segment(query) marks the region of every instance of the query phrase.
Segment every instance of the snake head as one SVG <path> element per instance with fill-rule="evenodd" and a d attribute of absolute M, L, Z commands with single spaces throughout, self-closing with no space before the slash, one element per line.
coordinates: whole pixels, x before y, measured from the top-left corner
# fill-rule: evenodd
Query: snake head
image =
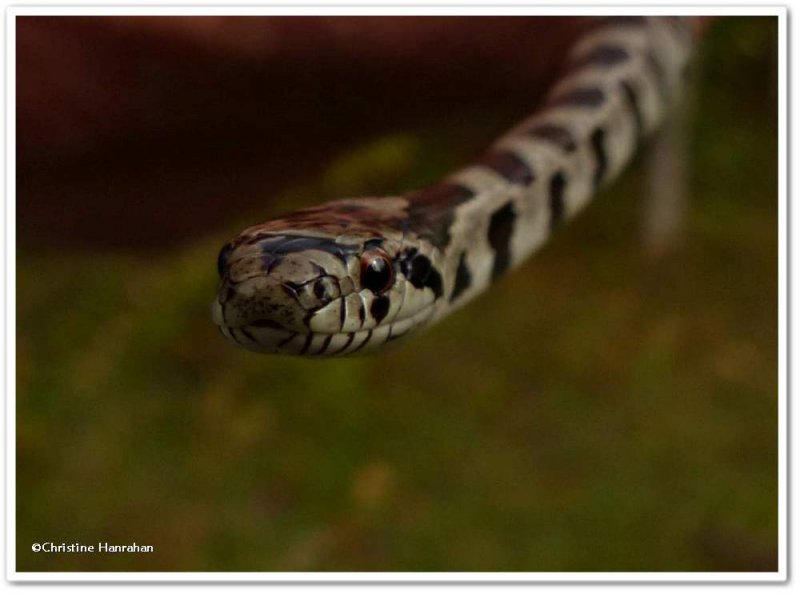
<path fill-rule="evenodd" d="M 346 226 L 332 224 L 330 213 L 314 212 L 314 224 L 309 224 L 307 210 L 245 231 L 220 251 L 218 265 L 221 281 L 217 298 L 212 307 L 212 318 L 227 338 L 253 351 L 308 355 L 346 354 L 368 350 L 411 329 L 422 318 L 416 314 L 428 312 L 435 299 L 432 291 L 419 290 L 415 285 L 423 272 L 427 281 L 433 272 L 430 259 L 420 253 L 419 248 L 406 245 L 400 232 L 384 223 L 357 224 L 351 219 Z"/>

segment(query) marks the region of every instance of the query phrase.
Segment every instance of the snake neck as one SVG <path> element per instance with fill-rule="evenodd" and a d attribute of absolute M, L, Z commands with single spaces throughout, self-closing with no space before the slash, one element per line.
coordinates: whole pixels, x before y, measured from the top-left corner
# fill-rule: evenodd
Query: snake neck
<path fill-rule="evenodd" d="M 539 248 L 564 223 L 586 206 L 601 187 L 615 178 L 650 134 L 656 129 L 679 94 L 691 48 L 688 20 L 670 17 L 613 17 L 597 19 L 566 56 L 562 75 L 531 116 L 497 140 L 480 158 L 434 185 L 403 197 L 340 200 L 296 212 L 245 230 L 219 253 L 220 291 L 211 311 L 224 335 L 251 350 L 315 356 L 341 355 L 365 352 L 425 327 L 469 301 Z"/>
<path fill-rule="evenodd" d="M 692 44 L 689 19 L 671 17 L 612 17 L 600 20 L 573 47 L 566 58 L 561 77 L 546 95 L 537 111 L 497 140 L 478 160 L 446 177 L 441 183 L 408 195 L 411 226 L 425 239 L 442 251 L 444 290 L 435 317 L 442 317 L 484 291 L 492 282 L 535 252 L 558 228 L 584 208 L 601 187 L 616 178 L 644 142 L 658 128 L 670 107 L 680 96 Z"/>

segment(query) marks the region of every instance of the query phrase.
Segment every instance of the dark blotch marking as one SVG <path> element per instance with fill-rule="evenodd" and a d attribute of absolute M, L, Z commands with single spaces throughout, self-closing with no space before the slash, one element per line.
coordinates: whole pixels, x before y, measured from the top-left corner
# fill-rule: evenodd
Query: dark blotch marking
<path fill-rule="evenodd" d="M 474 197 L 474 193 L 468 188 L 457 184 L 447 183 L 442 183 L 422 189 L 407 196 L 409 203 L 407 223 L 415 232 L 438 248 L 444 248 L 449 244 L 451 239 L 449 231 L 453 221 L 453 210 L 461 204 L 468 201 Z"/>
<path fill-rule="evenodd" d="M 621 85 L 622 90 L 631 112 L 634 120 L 637 146 L 642 145 L 644 134 L 644 126 L 642 114 L 640 108 L 637 94 L 630 82 L 622 80 Z"/>
<path fill-rule="evenodd" d="M 594 154 L 596 162 L 596 167 L 593 179 L 594 188 L 597 189 L 604 179 L 608 164 L 605 146 L 605 132 L 603 128 L 596 128 L 592 133 L 590 137 L 590 141 Z"/>
<path fill-rule="evenodd" d="M 436 205 L 445 208 L 449 208 L 468 200 L 474 196 L 473 192 L 467 187 L 452 183 L 440 183 L 420 190 L 410 195 L 409 198 L 412 202 L 422 201 L 424 203 L 416 206 L 421 206 Z"/>
<path fill-rule="evenodd" d="M 497 151 L 488 153 L 478 160 L 477 164 L 490 168 L 500 175 L 509 182 L 518 184 L 527 185 L 533 182 L 534 178 L 533 172 L 526 162 L 510 151 Z"/>
<path fill-rule="evenodd" d="M 418 253 L 416 247 L 403 252 L 396 261 L 400 271 L 416 288 L 422 288 L 431 271 L 432 267 L 430 260 L 425 256 Z"/>
<path fill-rule="evenodd" d="M 578 87 L 555 97 L 548 102 L 547 107 L 567 106 L 584 107 L 597 107 L 601 105 L 606 98 L 602 90 L 596 87 Z"/>
<path fill-rule="evenodd" d="M 308 250 L 317 250 L 331 254 L 344 261 L 346 256 L 356 254 L 360 248 L 356 245 L 349 245 L 337 243 L 334 239 L 317 237 L 294 236 L 281 235 L 277 236 L 259 237 L 252 243 L 257 243 L 264 252 L 276 256 L 280 256 L 291 253 Z"/>
<path fill-rule="evenodd" d="M 602 44 L 595 47 L 590 51 L 577 59 L 571 67 L 573 69 L 581 68 L 585 66 L 610 67 L 620 64 L 630 59 L 630 54 L 626 49 L 620 46 L 611 44 Z"/>
<path fill-rule="evenodd" d="M 575 151 L 577 146 L 573 136 L 569 130 L 562 126 L 551 124 L 541 124 L 525 131 L 525 134 L 551 142 L 563 149 L 567 153 Z"/>
<path fill-rule="evenodd" d="M 472 282 L 471 273 L 466 262 L 466 252 L 462 252 L 460 256 L 459 263 L 456 272 L 454 287 L 449 300 L 453 302 L 470 287 Z"/>
<path fill-rule="evenodd" d="M 433 292 L 436 299 L 440 298 L 443 294 L 443 282 L 441 274 L 437 270 L 432 270 L 425 283 L 424 286 L 431 289 Z"/>
<path fill-rule="evenodd" d="M 390 305 L 390 299 L 386 296 L 381 296 L 373 300 L 370 309 L 371 314 L 378 324 L 385 318 L 389 311 Z"/>
<path fill-rule="evenodd" d="M 397 263 L 400 270 L 413 286 L 418 289 L 423 288 L 429 288 L 433 291 L 436 298 L 440 298 L 443 293 L 443 281 L 440 273 L 434 269 L 429 258 L 422 254 L 419 254 L 417 248 L 412 248 L 402 253 L 398 258 Z"/>
<path fill-rule="evenodd" d="M 432 269 L 431 261 L 425 255 L 418 255 L 408 262 L 408 267 L 409 267 L 407 276 L 409 280 L 414 286 L 419 287 L 423 286 L 428 279 Z"/>
<path fill-rule="evenodd" d="M 513 225 L 516 218 L 516 213 L 511 202 L 509 202 L 494 212 L 491 217 L 489 225 L 488 236 L 489 243 L 495 252 L 495 257 L 492 272 L 492 281 L 507 270 L 510 264 L 511 257 L 510 250 L 510 242 L 513 230 Z"/>
<path fill-rule="evenodd" d="M 551 216 L 550 225 L 551 232 L 560 224 L 564 216 L 564 191 L 566 184 L 566 179 L 562 171 L 559 171 L 551 177 L 549 185 L 550 197 L 549 203 L 550 203 Z"/>

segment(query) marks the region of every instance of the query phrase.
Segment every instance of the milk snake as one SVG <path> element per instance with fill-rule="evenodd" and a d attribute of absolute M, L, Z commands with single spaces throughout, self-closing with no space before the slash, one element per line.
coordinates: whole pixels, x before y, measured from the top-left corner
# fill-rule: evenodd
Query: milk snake
<path fill-rule="evenodd" d="M 436 322 L 487 289 L 501 275 L 523 261 L 591 200 L 599 188 L 616 177 L 649 135 L 655 131 L 680 93 L 693 43 L 689 18 L 617 16 L 596 18 L 565 56 L 561 74 L 533 115 L 499 138 L 480 158 L 433 185 L 402 196 L 350 198 L 302 209 L 244 230 L 221 249 L 217 263 L 221 281 L 211 315 L 225 337 L 252 351 L 311 356 L 333 356 L 367 352 Z"/>

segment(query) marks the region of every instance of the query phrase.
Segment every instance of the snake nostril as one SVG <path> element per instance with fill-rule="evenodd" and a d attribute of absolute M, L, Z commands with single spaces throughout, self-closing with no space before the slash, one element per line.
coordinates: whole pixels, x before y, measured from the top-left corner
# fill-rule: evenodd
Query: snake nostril
<path fill-rule="evenodd" d="M 324 301 L 329 300 L 330 296 L 330 292 L 329 287 L 330 281 L 324 278 L 321 278 L 315 282 L 313 289 L 314 295 L 319 299 Z"/>

